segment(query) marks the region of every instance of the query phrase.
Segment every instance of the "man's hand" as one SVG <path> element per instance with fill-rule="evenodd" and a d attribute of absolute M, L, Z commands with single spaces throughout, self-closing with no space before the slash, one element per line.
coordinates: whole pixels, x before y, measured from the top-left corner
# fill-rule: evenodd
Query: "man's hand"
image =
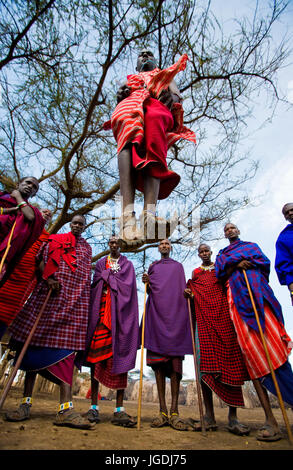
<path fill-rule="evenodd" d="M 48 277 L 47 282 L 49 289 L 52 289 L 52 293 L 56 294 L 56 296 L 59 292 L 61 288 L 61 285 L 58 280 L 57 280 L 53 278 L 49 278 Z"/>
<path fill-rule="evenodd" d="M 187 288 L 185 289 L 183 294 L 185 298 L 193 298 L 194 295 L 193 294 L 191 289 L 189 288 Z"/>
<path fill-rule="evenodd" d="M 292 304 L 293 306 L 293 283 L 290 283 L 288 286 L 289 292 L 290 290 L 290 295 Z"/>
<path fill-rule="evenodd" d="M 10 195 L 16 199 L 17 201 L 20 197 L 21 200 L 22 198 L 20 191 L 18 189 L 14 189 L 11 193 Z"/>
<path fill-rule="evenodd" d="M 167 89 L 166 89 L 162 91 L 158 99 L 160 101 L 165 105 L 171 110 L 172 107 L 174 103 L 173 94 Z"/>
<path fill-rule="evenodd" d="M 251 262 L 247 260 L 243 260 L 237 264 L 237 268 L 246 270 L 251 269 L 255 266 Z"/>
<path fill-rule="evenodd" d="M 131 95 L 131 89 L 126 84 L 119 87 L 119 88 L 117 92 L 117 103 L 119 103 L 126 98 Z"/>
<path fill-rule="evenodd" d="M 149 285 L 149 275 L 146 273 L 144 273 L 142 277 L 142 282 L 144 283 L 148 283 Z"/>

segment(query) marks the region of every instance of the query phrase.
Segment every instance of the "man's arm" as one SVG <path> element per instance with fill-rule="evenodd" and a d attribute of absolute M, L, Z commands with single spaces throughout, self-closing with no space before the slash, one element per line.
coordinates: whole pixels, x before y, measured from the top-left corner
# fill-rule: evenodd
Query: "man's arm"
<path fill-rule="evenodd" d="M 158 99 L 164 104 L 171 110 L 174 103 L 181 103 L 182 99 L 180 92 L 174 80 L 173 79 L 168 88 L 162 91 Z"/>
<path fill-rule="evenodd" d="M 147 284 L 147 292 L 149 295 L 150 291 L 149 276 L 147 273 L 144 273 L 142 277 L 142 282 L 146 284 Z"/>
<path fill-rule="evenodd" d="M 30 222 L 32 222 L 35 218 L 35 214 L 33 210 L 28 204 L 22 197 L 20 191 L 16 189 L 12 191 L 11 196 L 15 198 L 17 202 L 18 206 L 18 207 L 21 211 L 26 219 Z"/>

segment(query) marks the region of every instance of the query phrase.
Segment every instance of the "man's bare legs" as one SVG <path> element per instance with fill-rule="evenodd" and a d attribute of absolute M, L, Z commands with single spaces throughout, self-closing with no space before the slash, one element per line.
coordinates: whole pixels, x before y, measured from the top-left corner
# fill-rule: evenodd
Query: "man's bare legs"
<path fill-rule="evenodd" d="M 188 426 L 179 416 L 178 407 L 178 403 L 180 383 L 181 377 L 177 372 L 172 371 L 170 376 L 171 392 L 171 400 L 170 417 L 168 416 L 168 412 L 165 395 L 166 391 L 166 375 L 163 368 L 159 367 L 156 367 L 155 372 L 156 381 L 160 408 L 160 416 L 154 419 L 152 423 L 152 427 L 160 427 L 169 424 L 176 430 L 187 430 Z"/>
<path fill-rule="evenodd" d="M 166 403 L 165 395 L 166 387 L 166 376 L 162 368 L 158 367 L 156 367 L 155 371 L 155 375 L 157 387 L 159 401 L 160 409 L 160 413 L 165 413 L 168 417 L 168 411 Z"/>
<path fill-rule="evenodd" d="M 272 433 L 269 428 L 275 432 L 275 434 L 279 434 L 279 427 L 277 422 L 272 412 L 272 411 L 267 391 L 261 384 L 259 380 L 255 379 L 257 380 L 253 380 L 253 384 L 257 393 L 259 399 L 264 411 L 266 420 L 264 426 L 268 426 L 268 429 L 263 428 L 260 432 L 262 437 L 267 438 L 271 437 Z"/>
<path fill-rule="evenodd" d="M 113 424 L 117 424 L 122 425 L 128 427 L 132 427 L 136 424 L 136 420 L 130 416 L 126 414 L 123 406 L 125 389 L 118 389 L 116 393 L 116 408 L 114 412 L 114 418 L 112 421 Z M 98 423 L 100 420 L 99 414 L 98 399 L 99 385 L 99 381 L 95 379 L 94 375 L 95 365 L 91 365 L 91 409 L 86 413 L 87 418 L 90 422 L 94 422 Z"/>
<path fill-rule="evenodd" d="M 134 172 L 132 164 L 131 146 L 125 148 L 119 153 L 118 160 L 118 164 L 120 180 L 120 192 L 122 200 L 122 223 L 123 230 L 122 234 L 126 239 L 133 240 L 141 238 L 146 234 L 147 215 L 150 216 L 148 231 L 151 238 L 155 238 L 154 228 L 152 227 L 151 220 L 155 223 L 155 215 L 160 186 L 160 180 L 149 175 L 148 176 L 148 171 L 140 170 L 143 172 L 144 186 L 144 206 L 143 219 L 140 224 L 144 227 L 144 233 L 137 231 L 134 210 L 135 188 L 134 182 L 135 178 Z"/>

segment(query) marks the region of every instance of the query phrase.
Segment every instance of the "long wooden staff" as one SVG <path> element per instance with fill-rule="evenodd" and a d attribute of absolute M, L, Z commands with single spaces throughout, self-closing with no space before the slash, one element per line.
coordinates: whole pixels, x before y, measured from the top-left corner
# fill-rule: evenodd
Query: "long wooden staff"
<path fill-rule="evenodd" d="M 29 345 L 32 338 L 36 329 L 40 319 L 46 307 L 48 301 L 50 297 L 52 291 L 51 287 L 44 302 L 41 309 L 31 330 L 29 334 L 19 355 L 10 377 L 7 384 L 6 385 L 1 398 L 0 403 L 0 409 L 1 409 L 7 396 L 12 384 L 15 377 L 21 364 L 23 358 Z"/>
<path fill-rule="evenodd" d="M 204 436 L 206 436 L 206 430 L 204 420 L 203 407 L 201 391 L 200 382 L 200 373 L 198 361 L 196 348 L 195 337 L 193 329 L 192 315 L 191 310 L 190 302 L 190 298 L 188 298 L 188 306 L 190 325 L 192 341 L 193 351 L 193 355 L 195 372 L 196 384 L 198 399 L 199 410 L 200 416 L 201 429 Z"/>
<path fill-rule="evenodd" d="M 0 274 L 1 274 L 4 263 L 7 256 L 10 248 L 11 246 L 11 242 L 12 238 L 15 228 L 17 219 L 15 219 L 15 221 L 10 232 L 9 237 L 8 239 L 6 248 L 1 260 L 0 265 Z"/>
<path fill-rule="evenodd" d="M 276 377 L 275 373 L 267 346 L 267 345 L 260 322 L 259 317 L 254 300 L 250 285 L 245 270 L 243 272 L 250 298 L 253 308 L 261 338 L 267 360 L 275 387 L 279 403 L 283 416 L 287 431 L 290 443 L 293 444 L 293 439 L 291 429 L 286 411 L 284 405 L 284 404 Z"/>
<path fill-rule="evenodd" d="M 140 430 L 141 416 L 141 407 L 142 395 L 143 375 L 143 367 L 144 347 L 145 326 L 146 301 L 147 287 L 148 283 L 145 283 L 144 305 L 144 307 L 142 321 L 142 337 L 141 352 L 141 356 L 140 377 L 139 391 L 138 404 L 138 430 Z"/>

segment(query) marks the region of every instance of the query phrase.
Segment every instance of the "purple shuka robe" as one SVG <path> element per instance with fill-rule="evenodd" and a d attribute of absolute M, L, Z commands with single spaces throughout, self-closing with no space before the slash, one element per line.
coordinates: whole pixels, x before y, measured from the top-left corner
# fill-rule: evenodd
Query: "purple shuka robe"
<path fill-rule="evenodd" d="M 99 319 L 100 306 L 103 286 L 105 282 L 110 289 L 111 297 L 111 315 L 112 335 L 113 365 L 112 374 L 119 374 L 127 372 L 135 367 L 136 356 L 139 345 L 139 324 L 137 292 L 135 271 L 132 263 L 125 256 L 120 255 L 119 261 L 120 271 L 114 272 L 110 269 L 106 269 L 106 264 L 107 256 L 98 261 L 96 265 L 91 290 L 90 311 L 85 354 L 77 362 L 85 360 L 89 348 Z"/>
<path fill-rule="evenodd" d="M 145 328 L 145 347 L 151 351 L 167 356 L 183 356 L 186 354 L 193 354 L 187 299 L 184 298 L 183 293 L 186 287 L 186 282 L 184 270 L 182 264 L 170 258 L 153 262 L 148 271 L 150 282 L 150 291 L 146 305 Z"/>

